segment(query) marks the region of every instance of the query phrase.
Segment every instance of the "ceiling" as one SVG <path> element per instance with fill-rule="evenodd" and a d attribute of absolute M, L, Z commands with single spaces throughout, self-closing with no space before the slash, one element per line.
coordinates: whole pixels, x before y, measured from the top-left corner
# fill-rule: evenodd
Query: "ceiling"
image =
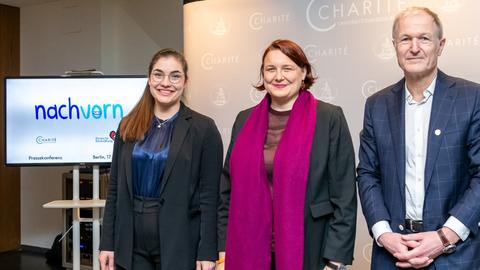
<path fill-rule="evenodd" d="M 0 0 L 0 4 L 8 5 L 11 6 L 22 7 L 32 5 L 40 4 L 57 1 L 59 0 Z"/>

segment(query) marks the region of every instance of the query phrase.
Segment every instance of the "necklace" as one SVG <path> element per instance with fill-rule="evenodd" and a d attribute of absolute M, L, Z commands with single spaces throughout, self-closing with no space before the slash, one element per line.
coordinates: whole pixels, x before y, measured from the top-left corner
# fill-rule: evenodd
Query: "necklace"
<path fill-rule="evenodd" d="M 157 128 L 162 128 L 163 126 L 166 121 L 164 121 L 162 122 L 159 118 L 155 117 L 155 118 L 157 122 Z"/>
<path fill-rule="evenodd" d="M 174 119 L 175 119 L 177 114 L 176 114 L 171 117 L 165 120 L 162 120 L 155 116 L 154 116 L 156 120 L 157 124 L 157 128 L 161 128 L 167 124 L 169 122 Z"/>

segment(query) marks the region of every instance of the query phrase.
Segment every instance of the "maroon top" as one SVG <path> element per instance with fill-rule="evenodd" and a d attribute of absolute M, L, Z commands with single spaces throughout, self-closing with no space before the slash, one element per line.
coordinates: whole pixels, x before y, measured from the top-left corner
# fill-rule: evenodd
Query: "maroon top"
<path fill-rule="evenodd" d="M 281 138 L 287 123 L 291 110 L 287 111 L 276 111 L 269 107 L 268 122 L 268 128 L 265 142 L 264 147 L 264 159 L 267 175 L 269 182 L 271 190 L 272 189 L 271 185 L 273 177 L 273 163 L 276 150 Z"/>
<path fill-rule="evenodd" d="M 275 153 L 286 126 L 291 110 L 287 111 L 276 111 L 269 107 L 268 120 L 268 125 L 267 134 L 264 146 L 264 159 L 267 176 L 269 183 L 270 192 L 273 198 L 273 185 L 272 181 L 273 177 L 273 165 Z M 274 233 L 272 230 L 272 250 L 274 250 Z"/>

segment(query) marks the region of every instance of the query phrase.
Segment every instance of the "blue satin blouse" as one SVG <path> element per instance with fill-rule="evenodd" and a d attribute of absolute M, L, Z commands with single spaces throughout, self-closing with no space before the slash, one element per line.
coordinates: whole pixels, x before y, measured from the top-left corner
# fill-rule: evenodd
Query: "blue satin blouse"
<path fill-rule="evenodd" d="M 178 115 L 178 113 L 166 120 L 162 120 L 154 116 L 150 127 L 145 136 L 145 139 L 136 143 L 133 150 L 132 157 L 133 183 L 133 187 L 134 195 L 139 196 L 153 198 L 158 198 L 160 194 L 160 187 L 165 168 L 173 132 L 174 125 Z"/>

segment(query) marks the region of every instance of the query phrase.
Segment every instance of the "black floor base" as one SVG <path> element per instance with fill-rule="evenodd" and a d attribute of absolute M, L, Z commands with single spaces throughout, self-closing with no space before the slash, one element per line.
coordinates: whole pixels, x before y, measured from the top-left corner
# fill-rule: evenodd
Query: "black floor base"
<path fill-rule="evenodd" d="M 5 270 L 63 270 L 62 266 L 51 265 L 46 263 L 45 253 L 46 249 L 27 247 L 23 247 L 19 250 L 0 253 L 0 269 Z"/>

